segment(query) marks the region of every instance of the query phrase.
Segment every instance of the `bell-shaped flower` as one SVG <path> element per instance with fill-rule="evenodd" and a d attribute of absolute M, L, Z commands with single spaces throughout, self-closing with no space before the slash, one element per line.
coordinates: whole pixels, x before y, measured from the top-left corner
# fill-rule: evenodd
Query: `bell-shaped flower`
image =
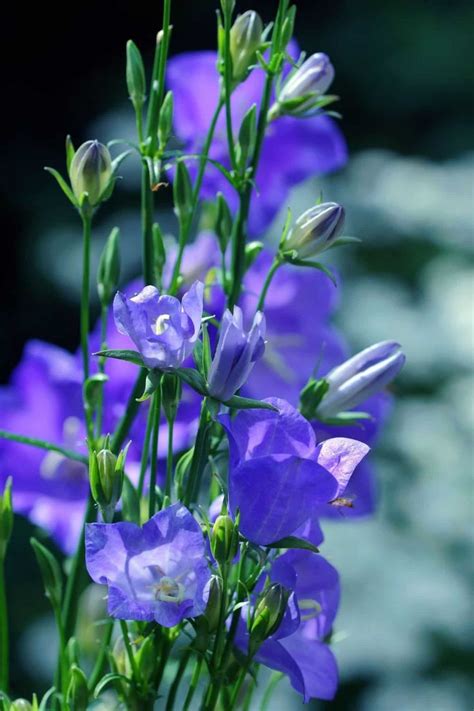
<path fill-rule="evenodd" d="M 212 361 L 208 376 L 209 393 L 213 397 L 224 402 L 230 399 L 246 382 L 257 360 L 262 357 L 265 349 L 265 318 L 262 312 L 256 312 L 250 332 L 246 333 L 243 327 L 243 316 L 240 308 L 235 305 L 233 314 L 227 309 L 223 315 L 218 340 L 214 357 Z"/>
<path fill-rule="evenodd" d="M 129 298 L 118 292 L 114 300 L 114 317 L 118 331 L 130 337 L 138 349 L 146 366 L 152 369 L 168 370 L 178 367 L 191 354 L 199 333 L 202 315 L 204 285 L 197 280 L 184 295 L 181 302 L 175 296 L 161 295 L 154 286 L 146 286 L 137 294 Z"/>
<path fill-rule="evenodd" d="M 279 412 L 261 409 L 242 410 L 232 421 L 228 415 L 221 415 L 219 419 L 227 432 L 230 449 L 229 504 L 232 513 L 240 511 L 240 530 L 251 541 L 262 545 L 272 543 L 294 533 L 304 523 L 315 516 L 319 508 L 341 497 L 355 468 L 368 452 L 369 448 L 366 444 L 353 439 L 336 437 L 317 445 L 314 430 L 295 408 L 285 401 L 275 398 L 265 399 L 277 408 Z"/>
<path fill-rule="evenodd" d="M 164 626 L 173 627 L 183 619 L 195 617 L 206 611 L 211 574 L 205 555 L 205 542 L 200 526 L 188 510 L 182 505 L 177 503 L 157 513 L 141 527 L 129 522 L 109 524 L 88 524 L 86 530 L 86 563 L 89 573 L 94 581 L 108 586 L 108 611 L 111 616 L 121 619 L 155 621 Z"/>

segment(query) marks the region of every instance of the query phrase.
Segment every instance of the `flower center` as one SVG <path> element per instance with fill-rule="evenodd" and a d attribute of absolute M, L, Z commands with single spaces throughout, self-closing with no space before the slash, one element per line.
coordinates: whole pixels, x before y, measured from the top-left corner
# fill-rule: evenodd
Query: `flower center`
<path fill-rule="evenodd" d="M 298 605 L 300 609 L 301 614 L 300 618 L 301 622 L 305 622 L 314 618 L 318 616 L 322 609 L 320 604 L 316 600 L 312 599 L 303 599 L 298 601 Z"/>
<path fill-rule="evenodd" d="M 167 314 L 162 314 L 157 318 L 153 329 L 156 335 L 160 335 L 164 333 L 169 326 L 170 316 Z"/>
<path fill-rule="evenodd" d="M 153 586 L 154 589 L 155 599 L 164 602 L 169 602 L 180 603 L 184 598 L 185 589 L 183 585 L 172 578 L 164 575 L 159 582 Z"/>

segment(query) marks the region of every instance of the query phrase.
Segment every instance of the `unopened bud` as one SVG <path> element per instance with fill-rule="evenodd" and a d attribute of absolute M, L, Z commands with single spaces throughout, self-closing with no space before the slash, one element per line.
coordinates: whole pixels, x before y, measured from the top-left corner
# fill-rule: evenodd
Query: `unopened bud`
<path fill-rule="evenodd" d="M 232 214 L 228 205 L 222 193 L 217 193 L 217 203 L 215 227 L 215 231 L 217 235 L 221 252 L 224 253 L 230 239 L 232 228 Z"/>
<path fill-rule="evenodd" d="M 33 711 L 33 707 L 31 703 L 25 699 L 19 698 L 12 702 L 10 706 L 7 707 L 9 711 Z"/>
<path fill-rule="evenodd" d="M 337 416 L 340 412 L 352 409 L 383 388 L 391 382 L 400 371 L 405 362 L 405 357 L 398 343 L 391 341 L 385 341 L 373 345 L 357 354 L 329 372 L 324 378 L 328 385 L 328 390 L 317 409 L 317 415 L 324 420 Z"/>
<path fill-rule="evenodd" d="M 4 559 L 9 541 L 12 533 L 14 517 L 12 503 L 12 479 L 10 476 L 6 481 L 3 494 L 0 497 L 0 562 Z"/>
<path fill-rule="evenodd" d="M 276 632 L 281 623 L 286 610 L 290 592 L 279 583 L 275 583 L 266 589 L 256 607 L 252 622 L 249 629 L 251 649 L 255 649 L 273 634 Z"/>
<path fill-rule="evenodd" d="M 94 499 L 98 505 L 106 522 L 111 522 L 117 502 L 120 498 L 122 491 L 124 474 L 124 470 L 127 448 L 121 451 L 118 457 L 108 448 L 101 449 L 98 453 L 92 451 L 89 457 L 89 474 L 91 489 Z"/>
<path fill-rule="evenodd" d="M 119 239 L 120 233 L 119 228 L 115 227 L 111 232 L 108 238 L 100 259 L 97 276 L 97 287 L 99 296 L 102 306 L 106 307 L 109 306 L 117 290 L 120 276 L 120 260 Z"/>
<path fill-rule="evenodd" d="M 84 202 L 84 195 L 87 194 L 88 203 L 92 206 L 99 204 L 110 183 L 113 174 L 111 157 L 108 148 L 96 140 L 91 140 L 81 145 L 72 158 L 69 173 L 71 184 L 74 194 L 80 205 Z"/>
<path fill-rule="evenodd" d="M 170 373 L 165 373 L 162 378 L 161 382 L 162 394 L 162 402 L 163 410 L 168 421 L 174 420 L 176 417 L 177 409 L 181 398 L 182 388 L 181 380 L 177 375 Z"/>
<path fill-rule="evenodd" d="M 234 81 L 239 82 L 243 81 L 246 77 L 250 67 L 254 62 L 256 58 L 256 52 L 260 47 L 262 40 L 263 25 L 260 16 L 254 11 L 250 10 L 237 17 L 230 31 L 230 52 L 232 60 L 232 71 Z"/>
<path fill-rule="evenodd" d="M 135 655 L 136 664 L 142 680 L 146 686 L 151 680 L 156 667 L 157 652 L 155 646 L 153 636 L 148 636 L 143 642 Z"/>
<path fill-rule="evenodd" d="M 192 185 L 189 172 L 183 160 L 178 160 L 176 164 L 176 172 L 173 187 L 175 211 L 181 223 L 190 217 L 192 210 L 193 194 Z"/>
<path fill-rule="evenodd" d="M 312 55 L 297 69 L 291 74 L 283 86 L 278 97 L 278 109 L 272 108 L 271 113 L 281 113 L 301 116 L 318 108 L 318 101 L 331 85 L 335 75 L 334 69 L 327 55 L 323 53 L 317 53 Z"/>
<path fill-rule="evenodd" d="M 83 671 L 74 663 L 69 671 L 70 679 L 67 691 L 67 697 L 68 707 L 72 711 L 86 711 L 88 707 L 89 693 L 88 688 L 87 679 Z"/>
<path fill-rule="evenodd" d="M 136 110 L 140 110 L 144 104 L 146 89 L 146 83 L 144 66 L 140 51 L 133 41 L 130 39 L 127 43 L 126 50 L 127 61 L 126 66 L 126 78 L 129 95 L 132 102 Z"/>
<path fill-rule="evenodd" d="M 226 515 L 219 515 L 216 520 L 213 526 L 211 538 L 211 550 L 213 555 L 217 562 L 221 565 L 232 561 L 237 553 L 238 549 L 238 532 L 230 516 Z"/>
<path fill-rule="evenodd" d="M 289 235 L 280 245 L 281 252 L 294 250 L 300 259 L 310 258 L 324 251 L 332 245 L 343 230 L 345 218 L 345 212 L 342 206 L 333 202 L 328 202 L 317 205 L 304 212 L 297 220 Z"/>
<path fill-rule="evenodd" d="M 173 111 L 173 95 L 171 91 L 168 91 L 163 101 L 160 111 L 158 129 L 158 137 L 160 149 L 164 150 L 169 140 L 172 131 Z"/>
<path fill-rule="evenodd" d="M 211 579 L 209 589 L 209 596 L 207 606 L 203 616 L 207 619 L 208 632 L 212 633 L 216 631 L 219 623 L 222 600 L 222 594 L 223 590 L 222 581 L 220 577 L 214 575 Z"/>

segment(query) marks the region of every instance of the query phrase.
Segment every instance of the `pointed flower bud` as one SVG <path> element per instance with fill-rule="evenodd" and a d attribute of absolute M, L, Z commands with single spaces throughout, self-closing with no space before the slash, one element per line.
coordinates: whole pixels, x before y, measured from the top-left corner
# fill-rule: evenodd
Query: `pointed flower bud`
<path fill-rule="evenodd" d="M 165 149 L 171 135 L 173 116 L 173 95 L 171 91 L 168 91 L 165 97 L 160 111 L 158 129 L 158 137 L 159 145 L 161 150 Z"/>
<path fill-rule="evenodd" d="M 329 372 L 324 378 L 330 387 L 317 408 L 317 415 L 324 420 L 335 416 L 340 412 L 350 410 L 383 388 L 394 379 L 404 365 L 406 359 L 398 343 L 391 341 L 385 341 L 373 345 L 357 354 Z"/>
<path fill-rule="evenodd" d="M 266 589 L 262 595 L 255 609 L 254 615 L 249 628 L 250 638 L 250 649 L 254 650 L 260 646 L 266 639 L 276 632 L 281 623 L 287 607 L 290 591 L 277 582 Z"/>
<path fill-rule="evenodd" d="M 222 319 L 218 342 L 208 375 L 209 394 L 220 401 L 225 402 L 231 398 L 246 382 L 257 360 L 262 357 L 265 349 L 265 334 L 266 328 L 264 315 L 260 311 L 256 313 L 250 331 L 246 333 L 243 327 L 243 317 L 241 309 L 236 306 L 232 314 L 229 310 L 226 310 Z"/>
<path fill-rule="evenodd" d="M 216 631 L 219 623 L 220 615 L 220 610 L 222 602 L 222 595 L 223 589 L 222 580 L 219 576 L 213 575 L 210 582 L 209 589 L 209 596 L 207 606 L 203 616 L 207 619 L 208 632 L 212 633 Z"/>
<path fill-rule="evenodd" d="M 90 140 L 81 145 L 74 155 L 71 162 L 69 172 L 71 184 L 74 194 L 81 206 L 86 192 L 90 206 L 99 204 L 111 181 L 113 172 L 111 156 L 107 147 L 95 140 Z"/>
<path fill-rule="evenodd" d="M 100 508 L 105 521 L 111 523 L 116 505 L 121 496 L 123 484 L 125 459 L 128 448 L 121 451 L 118 457 L 107 447 L 97 452 L 91 452 L 89 459 L 89 473 L 91 489 L 94 499 Z"/>
<path fill-rule="evenodd" d="M 213 555 L 217 562 L 221 565 L 231 562 L 237 553 L 239 544 L 238 535 L 238 531 L 229 515 L 219 515 L 216 520 L 213 526 L 211 538 L 211 550 Z"/>
<path fill-rule="evenodd" d="M 162 391 L 162 404 L 165 415 L 168 421 L 175 419 L 179 402 L 181 398 L 182 388 L 182 384 L 180 379 L 177 375 L 170 373 L 164 373 L 161 383 Z"/>
<path fill-rule="evenodd" d="M 97 287 L 100 301 L 103 307 L 109 306 L 118 287 L 120 272 L 119 228 L 115 227 L 111 232 L 108 238 L 100 259 L 97 276 Z"/>
<path fill-rule="evenodd" d="M 86 711 L 88 707 L 89 695 L 87 679 L 83 671 L 75 664 L 73 664 L 70 670 L 70 679 L 67 691 L 67 697 L 68 707 L 72 711 Z"/>
<path fill-rule="evenodd" d="M 146 83 L 144 66 L 140 51 L 133 41 L 129 40 L 126 46 L 126 78 L 129 95 L 132 102 L 136 110 L 140 110 L 144 103 L 146 90 Z"/>
<path fill-rule="evenodd" d="M 291 74 L 283 86 L 278 97 L 278 112 L 298 116 L 304 115 L 318 108 L 318 100 L 327 90 L 335 77 L 335 71 L 327 55 L 323 53 L 317 53 L 312 55 L 297 69 Z M 272 108 L 271 112 L 275 113 L 275 109 Z"/>
<path fill-rule="evenodd" d="M 256 60 L 256 52 L 260 47 L 262 40 L 263 25 L 260 16 L 254 11 L 250 10 L 237 17 L 230 31 L 230 50 L 232 61 L 232 68 L 233 78 L 235 82 L 241 82 L 246 78 L 250 65 Z"/>
<path fill-rule="evenodd" d="M 343 230 L 345 218 L 345 212 L 342 206 L 334 202 L 327 202 L 314 206 L 298 217 L 294 226 L 287 237 L 280 246 L 281 251 L 293 250 L 297 252 L 297 257 L 301 259 L 310 258 L 326 250 L 332 245 Z"/>
<path fill-rule="evenodd" d="M 0 497 L 0 562 L 4 559 L 9 541 L 12 533 L 14 517 L 12 503 L 12 479 L 10 476 L 6 482 L 3 494 Z"/>
<path fill-rule="evenodd" d="M 10 706 L 8 707 L 8 711 L 33 711 L 33 707 L 29 701 L 23 698 L 19 698 L 12 702 Z"/>

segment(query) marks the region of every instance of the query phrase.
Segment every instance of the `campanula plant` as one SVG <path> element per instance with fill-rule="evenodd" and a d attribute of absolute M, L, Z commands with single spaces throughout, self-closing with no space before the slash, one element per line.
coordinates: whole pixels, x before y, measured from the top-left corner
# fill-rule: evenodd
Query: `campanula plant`
<path fill-rule="evenodd" d="M 253 10 L 222 0 L 217 10 L 217 49 L 171 56 L 171 22 L 179 32 L 178 4 L 163 0 L 163 23 L 158 32 L 153 67 L 146 67 L 139 47 L 131 40 L 126 45 L 125 81 L 136 123 L 136 139 L 125 152 L 115 155 L 117 140 L 105 146 L 92 138 L 76 149 L 67 137 L 65 174 L 48 168 L 83 224 L 82 292 L 78 322 L 81 346 L 74 355 L 47 343 L 30 340 L 9 384 L 0 388 L 0 705 L 8 711 L 19 708 L 84 711 L 96 703 L 134 710 L 250 709 L 261 665 L 285 676 L 302 700 L 333 698 L 337 691 L 338 673 L 333 638 L 340 593 L 340 574 L 321 555 L 324 521 L 346 508 L 350 516 L 369 515 L 376 503 L 370 453 L 392 402 L 386 389 L 405 364 L 401 347 L 391 340 L 376 344 L 351 357 L 342 334 L 330 323 L 339 294 L 329 260 L 332 247 L 357 241 L 344 235 L 345 208 L 334 201 L 313 201 L 299 217 L 289 213 L 276 249 L 265 243 L 265 230 L 287 199 L 290 189 L 307 178 L 342 167 L 348 158 L 344 137 L 329 107 L 337 98 L 328 92 L 338 81 L 332 62 L 322 51 L 306 57 L 293 38 L 297 8 L 287 0 L 275 0 L 275 16 L 262 18 Z M 58 655 L 50 686 L 43 699 L 16 700 L 10 690 L 8 604 L 14 604 L 4 579 L 4 565 L 15 530 L 13 513 L 26 516 L 42 533 L 31 542 L 56 627 Z M 131 284 L 120 283 L 120 227 L 113 228 L 102 253 L 96 281 L 101 313 L 97 326 L 90 323 L 91 250 L 96 214 L 106 200 L 113 199 L 121 162 L 136 151 L 141 164 L 141 272 Z M 101 585 L 107 608 L 92 621 L 96 642 L 92 650 L 81 642 L 80 599 L 86 585 Z M 176 216 L 173 242 L 164 239 L 156 202 L 157 189 L 170 191 Z"/>

